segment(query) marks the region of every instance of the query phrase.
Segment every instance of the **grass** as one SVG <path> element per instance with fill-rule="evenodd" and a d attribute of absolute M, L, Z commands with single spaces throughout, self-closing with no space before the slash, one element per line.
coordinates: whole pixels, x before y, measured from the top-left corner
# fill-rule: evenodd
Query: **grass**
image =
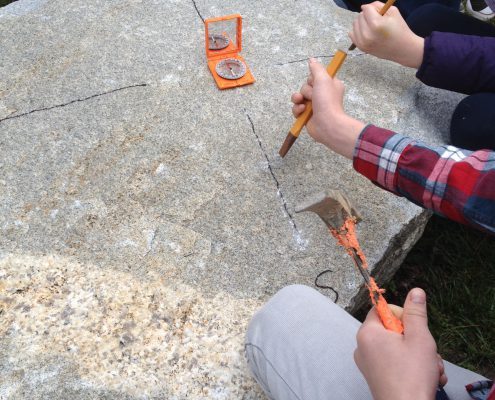
<path fill-rule="evenodd" d="M 6 6 L 7 5 L 17 0 L 0 0 L 0 7 Z"/>
<path fill-rule="evenodd" d="M 393 280 L 388 286 L 387 297 L 391 303 L 402 304 L 407 293 L 412 287 L 422 287 L 427 293 L 430 330 L 437 341 L 439 352 L 445 359 L 491 378 L 495 377 L 495 238 L 436 216 L 433 216 L 427 226 L 424 234 L 411 251 Z"/>

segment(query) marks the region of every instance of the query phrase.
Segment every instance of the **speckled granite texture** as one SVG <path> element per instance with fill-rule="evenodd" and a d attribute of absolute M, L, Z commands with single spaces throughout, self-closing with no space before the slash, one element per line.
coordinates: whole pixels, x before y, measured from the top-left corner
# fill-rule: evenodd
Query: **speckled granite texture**
<path fill-rule="evenodd" d="M 243 336 L 251 314 L 281 287 L 294 283 L 312 285 L 317 274 L 330 267 L 334 272 L 327 281 L 340 292 L 339 305 L 352 310 L 361 300 L 361 277 L 315 215 L 294 213 L 294 207 L 311 193 L 343 187 L 363 216 L 358 233 L 374 274 L 382 281 L 391 276 L 422 231 L 428 215 L 414 205 L 378 189 L 354 172 L 349 162 L 325 150 L 303 134 L 284 161 L 276 154 L 291 124 L 290 95 L 306 78 L 308 56 L 320 56 L 325 63 L 335 49 L 349 47 L 347 32 L 354 16 L 329 1 L 195 1 L 203 18 L 238 13 L 244 17 L 243 54 L 257 80 L 256 84 L 229 91 L 218 91 L 205 62 L 202 21 L 191 0 L 20 0 L 0 10 L 0 399 L 255 399 L 263 397 L 248 373 L 242 353 Z M 455 96 L 423 87 L 409 70 L 356 52 L 349 56 L 339 75 L 347 85 L 346 107 L 354 116 L 438 144 L 447 130 L 445 115 L 453 110 Z"/>
<path fill-rule="evenodd" d="M 111 390 L 137 398 L 157 397 L 164 398 L 258 398 L 250 380 L 244 373 L 242 348 L 238 344 L 244 333 L 244 325 L 238 322 L 249 318 L 252 311 L 259 304 L 255 301 L 236 299 L 224 292 L 206 299 L 190 286 L 182 284 L 172 284 L 159 273 L 140 280 L 128 273 L 105 270 L 59 257 L 45 257 L 13 256 L 4 258 L 0 263 L 1 296 L 0 305 L 7 313 L 3 315 L 0 336 L 4 338 L 0 354 L 2 365 L 1 395 L 10 398 L 38 397 L 51 399 L 55 393 L 61 398 L 68 398 L 69 394 L 87 395 L 86 388 L 99 395 Z M 6 351 L 9 344 L 21 351 Z"/>

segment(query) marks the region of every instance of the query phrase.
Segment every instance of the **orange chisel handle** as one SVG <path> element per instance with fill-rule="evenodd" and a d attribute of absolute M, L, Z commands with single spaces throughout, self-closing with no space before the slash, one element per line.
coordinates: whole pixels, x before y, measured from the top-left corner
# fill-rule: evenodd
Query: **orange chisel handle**
<path fill-rule="evenodd" d="M 279 151 L 279 155 L 284 158 L 285 156 L 295 142 L 299 135 L 302 129 L 310 119 L 312 115 L 312 104 L 310 100 L 305 102 L 306 107 L 304 112 L 297 118 L 286 137 L 286 138 Z M 327 68 L 327 73 L 332 77 L 334 77 L 342 65 L 347 55 L 344 51 L 338 50 L 330 63 Z"/>
<path fill-rule="evenodd" d="M 312 115 L 312 105 L 311 101 L 307 101 L 305 110 L 296 120 L 290 130 L 290 132 L 294 137 L 298 137 L 302 129 L 310 119 Z M 327 72 L 332 78 L 336 75 L 346 58 L 347 55 L 348 54 L 338 49 L 333 58 L 327 67 Z"/>
<path fill-rule="evenodd" d="M 370 291 L 370 295 L 372 302 L 375 306 L 380 319 L 382 323 L 386 329 L 403 335 L 404 330 L 402 322 L 394 315 L 387 302 L 381 293 L 378 294 L 378 300 L 375 299 L 371 290 Z"/>
<path fill-rule="evenodd" d="M 302 114 L 298 117 L 292 126 L 289 131 L 293 136 L 298 137 L 302 129 L 306 124 L 309 120 L 313 114 L 313 106 L 309 100 L 306 103 L 306 108 Z M 327 68 L 327 73 L 333 78 L 337 73 L 344 62 L 348 54 L 338 49 Z"/>

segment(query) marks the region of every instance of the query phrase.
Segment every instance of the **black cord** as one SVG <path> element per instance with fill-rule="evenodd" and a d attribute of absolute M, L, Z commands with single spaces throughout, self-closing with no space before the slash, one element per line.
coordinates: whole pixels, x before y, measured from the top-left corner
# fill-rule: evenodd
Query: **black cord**
<path fill-rule="evenodd" d="M 198 15 L 201 19 L 203 22 L 204 23 L 205 21 L 198 8 L 196 4 L 195 0 L 192 0 L 194 7 Z"/>
<path fill-rule="evenodd" d="M 315 286 L 322 289 L 328 289 L 332 291 L 335 295 L 334 303 L 336 304 L 339 298 L 339 294 L 333 287 L 324 285 L 320 285 L 318 282 L 318 279 L 325 274 L 329 272 L 333 272 L 333 271 L 329 269 L 321 272 L 316 276 L 315 281 Z"/>

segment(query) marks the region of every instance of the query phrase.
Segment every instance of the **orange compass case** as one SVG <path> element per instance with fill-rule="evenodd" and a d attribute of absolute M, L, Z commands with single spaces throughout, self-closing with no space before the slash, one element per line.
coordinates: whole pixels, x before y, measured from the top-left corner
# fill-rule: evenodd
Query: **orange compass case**
<path fill-rule="evenodd" d="M 240 54 L 242 47 L 242 18 L 240 14 L 231 15 L 207 19 L 205 21 L 205 46 L 208 66 L 212 74 L 219 89 L 226 89 L 251 84 L 256 82 L 244 59 Z M 210 49 L 209 42 L 211 27 L 216 24 L 228 23 L 230 22 L 236 24 L 234 35 L 236 37 L 231 37 L 225 30 L 221 33 L 229 39 L 228 46 L 220 50 L 216 50 Z M 226 59 L 235 59 L 240 61 L 244 64 L 246 71 L 244 75 L 237 79 L 226 79 L 218 75 L 216 71 L 216 65 Z"/>

